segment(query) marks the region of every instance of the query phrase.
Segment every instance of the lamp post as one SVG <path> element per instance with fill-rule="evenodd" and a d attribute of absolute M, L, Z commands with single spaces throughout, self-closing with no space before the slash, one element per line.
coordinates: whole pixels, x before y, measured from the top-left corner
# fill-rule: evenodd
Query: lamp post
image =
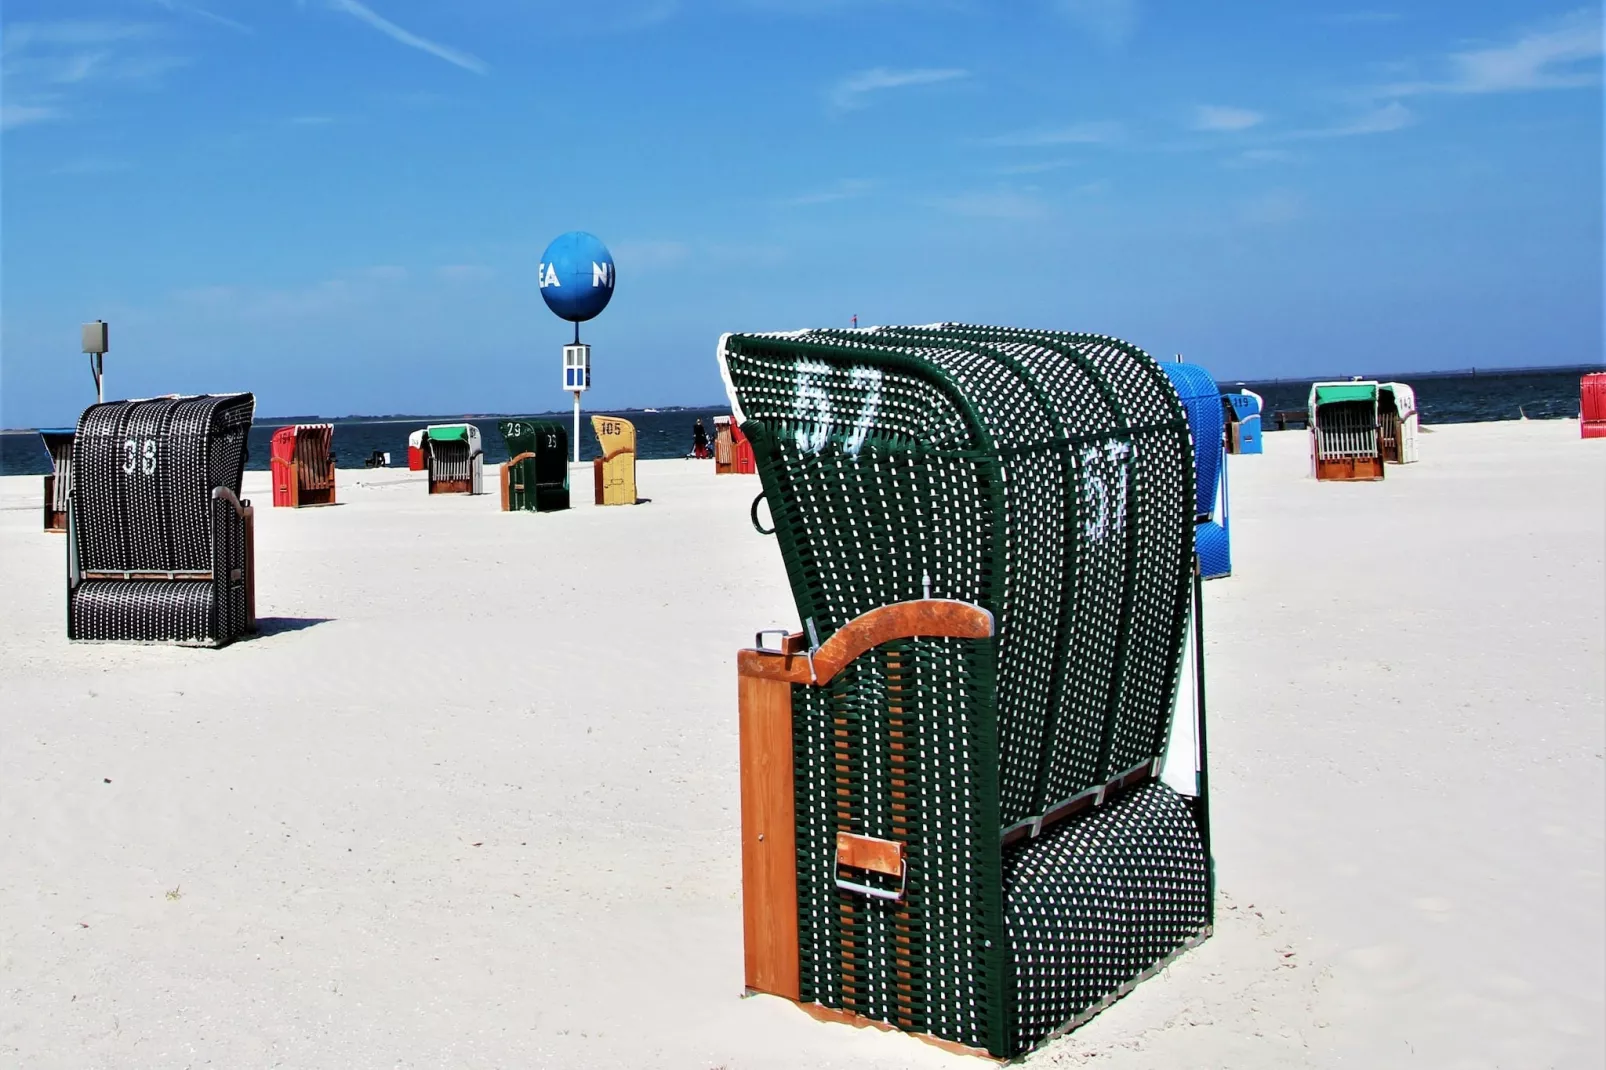
<path fill-rule="evenodd" d="M 104 402 L 103 377 L 103 366 L 104 356 L 108 349 L 108 325 L 104 320 L 98 320 L 83 324 L 81 329 L 82 351 L 90 356 L 90 366 L 96 384 L 97 396 L 97 403 Z"/>
<path fill-rule="evenodd" d="M 593 235 L 581 230 L 561 234 L 548 245 L 539 264 L 539 290 L 547 306 L 558 316 L 575 324 L 574 342 L 563 346 L 564 389 L 572 393 L 574 401 L 573 434 L 573 462 L 578 465 L 580 458 L 580 396 L 590 385 L 590 346 L 580 342 L 579 324 L 595 317 L 606 307 L 613 293 L 615 278 L 613 260 L 605 245 Z"/>
<path fill-rule="evenodd" d="M 590 386 L 590 373 L 589 362 L 590 346 L 579 341 L 579 324 L 575 323 L 575 343 L 563 346 L 564 388 L 573 394 L 573 463 L 580 464 L 580 434 L 581 394 Z"/>

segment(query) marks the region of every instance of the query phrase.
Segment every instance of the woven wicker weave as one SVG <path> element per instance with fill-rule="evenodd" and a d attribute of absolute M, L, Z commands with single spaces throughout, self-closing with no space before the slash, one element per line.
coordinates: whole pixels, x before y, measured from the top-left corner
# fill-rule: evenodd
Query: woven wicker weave
<path fill-rule="evenodd" d="M 514 510 L 555 511 L 570 508 L 570 491 L 568 477 L 568 431 L 560 421 L 505 420 L 498 423 L 509 457 L 503 477 L 506 499 L 505 508 Z"/>
<path fill-rule="evenodd" d="M 816 644 L 870 609 L 925 597 L 971 602 L 995 614 L 996 639 L 898 639 L 864 654 L 825 687 L 793 687 L 801 998 L 1002 1055 L 1014 1055 L 1089 1012 L 1207 928 L 1208 858 L 1189 803 L 1152 778 L 1170 726 L 1192 586 L 1195 478 L 1188 426 L 1176 392 L 1158 365 L 1139 349 L 1107 337 L 948 325 L 725 336 L 719 354 L 734 413 L 751 442 L 803 628 Z M 901 842 L 908 858 L 903 894 L 891 900 L 839 888 L 834 840 L 839 831 Z"/>
<path fill-rule="evenodd" d="M 246 522 L 237 507 L 254 401 L 251 394 L 183 396 L 96 404 L 82 413 L 75 433 L 69 526 L 68 628 L 71 639 L 195 642 L 222 646 L 250 629 Z"/>

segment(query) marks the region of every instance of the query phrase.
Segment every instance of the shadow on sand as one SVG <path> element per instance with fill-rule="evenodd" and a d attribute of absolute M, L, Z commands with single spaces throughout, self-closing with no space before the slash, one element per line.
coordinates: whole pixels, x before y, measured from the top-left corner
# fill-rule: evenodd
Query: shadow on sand
<path fill-rule="evenodd" d="M 258 617 L 256 637 L 260 638 L 283 633 L 299 631 L 328 621 L 332 618 L 272 617 Z"/>

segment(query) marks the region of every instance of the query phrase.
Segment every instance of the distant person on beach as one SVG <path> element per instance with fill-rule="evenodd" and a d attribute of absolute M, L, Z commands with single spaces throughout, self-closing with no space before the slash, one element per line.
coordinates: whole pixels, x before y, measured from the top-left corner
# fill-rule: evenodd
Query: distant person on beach
<path fill-rule="evenodd" d="M 693 457 L 701 459 L 709 457 L 708 438 L 702 421 L 699 417 L 695 419 L 693 433 Z"/>

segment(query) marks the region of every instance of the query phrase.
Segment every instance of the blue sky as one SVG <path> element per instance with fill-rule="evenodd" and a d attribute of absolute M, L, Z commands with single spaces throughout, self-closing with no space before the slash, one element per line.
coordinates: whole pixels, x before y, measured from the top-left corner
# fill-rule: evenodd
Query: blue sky
<path fill-rule="evenodd" d="M 535 269 L 547 241 L 567 229 L 590 229 L 613 249 L 619 282 L 611 307 L 582 331 L 594 347 L 590 408 L 714 402 L 722 397 L 712 354 L 720 332 L 952 319 L 1117 333 L 1162 356 L 1180 352 L 1221 378 L 1598 361 L 1602 354 L 1602 34 L 1599 10 L 1537 0 L 1351 5 L 1250 0 L 626 0 L 597 4 L 497 0 L 7 0 L 3 38 L 0 424 L 69 423 L 92 392 L 77 325 L 98 316 L 111 322 L 110 395 L 253 389 L 262 415 L 561 410 L 560 347 L 570 332 L 540 301 Z"/>

